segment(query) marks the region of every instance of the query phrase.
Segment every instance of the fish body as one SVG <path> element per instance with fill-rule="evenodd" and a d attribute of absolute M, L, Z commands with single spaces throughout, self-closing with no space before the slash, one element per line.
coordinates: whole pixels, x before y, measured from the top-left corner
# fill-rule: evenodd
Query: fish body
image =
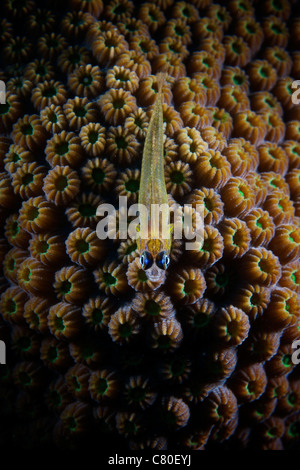
<path fill-rule="evenodd" d="M 158 84 L 158 91 L 152 114 L 147 131 L 143 152 L 139 196 L 138 203 L 148 210 L 144 212 L 140 210 L 140 235 L 138 236 L 137 243 L 140 254 L 141 265 L 147 272 L 149 279 L 154 280 L 161 278 L 170 261 L 169 254 L 171 246 L 171 227 L 169 224 L 169 205 L 165 182 L 164 171 L 164 141 L 163 104 L 162 89 L 165 79 L 165 74 L 159 74 L 157 78 Z M 159 206 L 164 209 L 154 224 L 154 214 Z M 143 233 L 143 228 L 147 228 L 147 234 Z"/>

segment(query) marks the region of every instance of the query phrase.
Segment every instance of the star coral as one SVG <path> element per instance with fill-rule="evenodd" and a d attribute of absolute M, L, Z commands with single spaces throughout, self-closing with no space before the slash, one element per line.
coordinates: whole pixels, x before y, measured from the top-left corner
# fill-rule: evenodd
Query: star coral
<path fill-rule="evenodd" d="M 293 341 L 299 339 L 300 245 L 300 179 L 299 106 L 292 102 L 293 82 L 299 79 L 299 19 L 296 2 L 285 0 L 232 0 L 218 4 L 210 0 L 134 2 L 127 0 L 71 0 L 63 2 L 45 1 L 41 9 L 34 0 L 4 0 L 0 26 L 0 78 L 7 85 L 6 102 L 0 105 L 0 256 L 2 263 L 0 278 L 0 337 L 7 343 L 7 365 L 0 368 L 1 413 L 0 441 L 21 448 L 65 449 L 109 447 L 113 441 L 114 449 L 186 451 L 194 450 L 281 449 L 299 450 L 300 432 L 299 366 L 293 362 Z M 118 210 L 118 196 L 127 196 L 130 203 L 137 202 L 143 145 L 157 93 L 159 71 L 167 74 L 163 90 L 164 150 L 165 176 L 170 204 L 188 204 L 195 219 L 203 207 L 203 244 L 192 250 L 185 250 L 185 240 L 172 240 L 170 266 L 160 280 L 151 281 L 141 265 L 135 240 L 121 238 L 121 211 L 117 210 L 117 236 L 111 241 L 97 238 L 98 205 L 110 202 Z"/>

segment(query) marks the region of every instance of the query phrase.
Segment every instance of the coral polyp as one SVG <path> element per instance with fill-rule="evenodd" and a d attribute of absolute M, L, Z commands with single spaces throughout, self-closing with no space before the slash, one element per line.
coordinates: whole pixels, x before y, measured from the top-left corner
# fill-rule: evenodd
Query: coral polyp
<path fill-rule="evenodd" d="M 300 450 L 300 374 L 299 355 L 300 309 L 300 104 L 300 25 L 299 6 L 295 0 L 180 0 L 71 0 L 65 1 L 3 0 L 0 21 L 0 318 L 0 360 L 4 340 L 7 364 L 0 367 L 0 447 L 45 452 L 85 449 L 86 455 L 97 448 L 99 456 L 112 449 L 111 455 L 129 450 L 189 454 L 193 450 Z M 147 148 L 160 99 L 162 116 L 151 143 L 156 148 L 156 135 L 161 136 L 158 186 L 164 183 L 170 216 L 170 245 L 166 254 L 161 234 L 152 239 L 149 253 L 140 249 L 140 221 L 134 206 L 143 192 L 145 179 L 152 182 L 158 167 L 154 152 L 149 152 L 149 169 L 142 168 L 143 150 Z M 156 278 L 147 263 L 164 268 Z M 145 197 L 154 200 L 153 184 Z M 155 217 L 147 219 L 150 228 Z"/>

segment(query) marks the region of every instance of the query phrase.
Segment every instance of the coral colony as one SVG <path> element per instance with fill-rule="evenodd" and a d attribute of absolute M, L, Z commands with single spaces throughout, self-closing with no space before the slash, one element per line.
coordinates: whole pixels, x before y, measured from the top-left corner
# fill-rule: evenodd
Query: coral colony
<path fill-rule="evenodd" d="M 1 359 L 0 374 L 0 442 L 20 448 L 74 448 L 114 444 L 115 449 L 199 450 L 224 449 L 300 449 L 300 369 L 294 348 L 300 338 L 300 92 L 300 17 L 295 0 L 231 0 L 214 3 L 210 0 L 133 2 L 129 0 L 67 0 L 59 2 L 31 0 L 5 0 L 1 2 L 0 37 L 2 56 L 0 75 L 1 84 L 0 125 L 0 198 L 1 232 L 0 323 Z M 117 201 L 124 196 L 129 206 L 138 202 L 144 142 L 158 91 L 158 75 L 166 74 L 162 90 L 164 177 L 170 207 L 188 205 L 193 228 L 202 206 L 204 223 L 202 243 L 187 251 L 188 235 L 172 239 L 168 268 L 160 278 L 150 279 L 142 265 L 136 239 L 121 236 L 124 215 Z M 98 237 L 96 228 L 102 218 L 97 213 L 106 203 L 115 209 L 114 223 L 107 227 L 107 237 Z"/>

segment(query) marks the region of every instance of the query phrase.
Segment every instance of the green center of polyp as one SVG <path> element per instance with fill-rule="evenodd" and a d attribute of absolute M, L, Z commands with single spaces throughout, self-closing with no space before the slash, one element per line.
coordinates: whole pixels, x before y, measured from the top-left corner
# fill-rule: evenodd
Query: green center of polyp
<path fill-rule="evenodd" d="M 89 204 L 81 204 L 78 209 L 80 214 L 84 217 L 91 217 L 95 216 L 96 212 L 96 208 Z"/>
<path fill-rule="evenodd" d="M 78 391 L 81 390 L 81 385 L 76 376 L 73 376 L 71 380 L 72 384 L 73 384 L 74 390 Z"/>
<path fill-rule="evenodd" d="M 17 310 L 17 305 L 15 301 L 11 299 L 10 299 L 6 302 L 5 309 L 8 312 L 6 313 L 12 314 L 16 312 Z"/>
<path fill-rule="evenodd" d="M 54 362 L 58 357 L 58 352 L 56 347 L 55 346 L 51 346 L 48 350 L 47 357 L 50 362 Z"/>
<path fill-rule="evenodd" d="M 99 137 L 99 133 L 96 131 L 90 131 L 88 135 L 88 137 L 89 143 L 94 144 L 96 143 Z"/>
<path fill-rule="evenodd" d="M 70 417 L 66 419 L 65 423 L 66 427 L 70 430 L 75 430 L 77 426 L 77 423 L 74 417 Z"/>
<path fill-rule="evenodd" d="M 109 286 L 112 285 L 116 285 L 117 283 L 117 279 L 109 273 L 105 273 L 103 277 L 104 278 L 104 282 Z"/>
<path fill-rule="evenodd" d="M 42 76 L 43 76 L 47 74 L 47 70 L 45 66 L 41 65 L 39 65 L 36 69 L 36 74 Z"/>
<path fill-rule="evenodd" d="M 209 239 L 204 240 L 201 250 L 201 251 L 210 253 L 213 249 L 213 242 L 212 240 L 208 238 Z"/>
<path fill-rule="evenodd" d="M 97 184 L 102 184 L 105 178 L 105 172 L 100 168 L 94 168 L 92 171 L 92 177 L 93 181 Z"/>
<path fill-rule="evenodd" d="M 71 19 L 73 20 L 72 21 L 71 24 L 75 26 L 79 26 L 83 24 L 83 20 L 81 18 L 75 17 Z"/>
<path fill-rule="evenodd" d="M 236 85 L 240 85 L 244 83 L 245 80 L 244 79 L 242 76 L 237 75 L 233 77 L 233 81 Z"/>
<path fill-rule="evenodd" d="M 34 220 L 39 216 L 39 212 L 38 208 L 34 207 L 29 207 L 27 213 L 27 218 L 29 221 L 33 221 Z"/>
<path fill-rule="evenodd" d="M 260 68 L 259 73 L 261 76 L 261 77 L 265 78 L 269 76 L 269 72 L 267 68 L 263 66 L 263 67 Z"/>
<path fill-rule="evenodd" d="M 256 225 L 258 228 L 263 228 L 262 219 L 263 218 L 259 218 L 258 220 L 257 218 Z"/>
<path fill-rule="evenodd" d="M 275 438 L 277 434 L 277 428 L 273 427 L 274 428 L 270 428 L 267 432 L 267 435 L 272 438 Z"/>
<path fill-rule="evenodd" d="M 147 282 L 148 280 L 147 274 L 146 274 L 144 270 L 140 269 L 139 271 L 138 269 L 138 280 L 142 282 Z"/>
<path fill-rule="evenodd" d="M 92 320 L 93 324 L 100 324 L 102 322 L 103 318 L 103 314 L 101 310 L 99 309 L 94 309 L 92 313 Z"/>
<path fill-rule="evenodd" d="M 164 335 L 160 335 L 158 339 L 158 344 L 159 348 L 164 349 L 165 349 L 169 348 L 171 344 L 171 340 L 169 336 Z"/>
<path fill-rule="evenodd" d="M 209 316 L 204 313 L 200 312 L 202 313 L 197 313 L 194 317 L 194 323 L 195 327 L 200 328 L 204 327 L 205 326 L 209 323 Z"/>
<path fill-rule="evenodd" d="M 32 381 L 32 379 L 29 374 L 23 371 L 19 373 L 19 379 L 21 383 L 25 385 L 29 385 Z"/>
<path fill-rule="evenodd" d="M 218 274 L 215 279 L 216 284 L 220 287 L 226 287 L 224 286 L 228 285 L 229 280 L 227 275 L 225 274 Z"/>
<path fill-rule="evenodd" d="M 92 346 L 88 345 L 84 345 L 82 349 L 82 356 L 85 360 L 92 357 L 94 354 L 94 350 Z"/>
<path fill-rule="evenodd" d="M 236 337 L 238 335 L 239 331 L 239 323 L 237 321 L 233 320 L 227 324 L 227 325 L 226 329 L 228 334 L 232 337 Z"/>
<path fill-rule="evenodd" d="M 100 378 L 99 380 L 98 378 L 97 390 L 101 395 L 105 394 L 108 388 L 108 383 L 106 379 L 102 378 Z"/>
<path fill-rule="evenodd" d="M 296 422 L 294 423 L 289 427 L 289 431 L 288 433 L 293 436 L 293 437 L 298 436 L 300 435 L 300 422 Z"/>
<path fill-rule="evenodd" d="M 11 229 L 10 227 L 12 237 L 16 237 L 19 234 L 20 228 L 17 222 L 15 222 L 11 225 Z"/>
<path fill-rule="evenodd" d="M 171 364 L 170 369 L 172 373 L 173 377 L 177 377 L 183 374 L 186 365 L 184 360 L 183 360 L 177 359 L 179 360 L 173 360 L 175 361 Z"/>
<path fill-rule="evenodd" d="M 206 198 L 205 197 L 203 201 L 205 206 L 205 207 L 209 212 L 213 210 L 213 204 L 211 200 L 212 199 Z"/>
<path fill-rule="evenodd" d="M 22 278 L 24 282 L 29 282 L 31 278 L 31 272 L 29 268 L 27 267 L 25 267 L 22 272 Z"/>
<path fill-rule="evenodd" d="M 52 390 L 49 396 L 51 402 L 55 407 L 59 407 L 60 406 L 62 401 L 61 396 L 56 390 Z"/>
<path fill-rule="evenodd" d="M 74 64 L 78 64 L 80 62 L 81 58 L 80 54 L 75 52 L 76 53 L 74 53 L 69 56 L 69 60 L 74 66 Z"/>
<path fill-rule="evenodd" d="M 24 135 L 32 135 L 33 133 L 33 126 L 32 128 L 31 124 L 25 124 L 21 126 L 21 131 L 23 134 Z"/>
<path fill-rule="evenodd" d="M 76 250 L 80 253 L 82 254 L 88 252 L 90 247 L 89 243 L 84 240 L 78 240 L 76 243 Z"/>
<path fill-rule="evenodd" d="M 285 367 L 289 367 L 291 364 L 291 357 L 288 353 L 286 356 L 285 354 L 282 358 L 282 363 Z"/>
<path fill-rule="evenodd" d="M 242 235 L 240 231 L 236 231 L 232 237 L 232 241 L 234 246 L 239 246 L 241 244 L 242 240 L 243 240 Z"/>
<path fill-rule="evenodd" d="M 21 181 L 24 186 L 26 186 L 30 184 L 34 180 L 34 176 L 32 174 L 28 173 L 23 176 Z"/>
<path fill-rule="evenodd" d="M 234 53 L 238 55 L 241 54 L 242 50 L 240 45 L 237 43 L 232 43 L 232 50 Z"/>
<path fill-rule="evenodd" d="M 194 293 L 197 288 L 197 282 L 193 280 L 187 280 L 184 282 L 183 291 L 184 293 L 188 295 Z"/>
<path fill-rule="evenodd" d="M 129 420 L 128 420 L 124 422 L 124 428 L 125 434 L 131 435 L 135 435 L 136 434 L 138 429 L 135 423 Z"/>
<path fill-rule="evenodd" d="M 7 265 L 7 269 L 12 272 L 15 268 L 16 267 L 15 262 L 16 261 L 12 258 L 10 258 L 9 260 L 8 258 Z"/>
<path fill-rule="evenodd" d="M 60 286 L 60 290 L 62 294 L 66 294 L 69 293 L 72 287 L 72 284 L 68 281 L 63 281 Z"/>
<path fill-rule="evenodd" d="M 279 25 L 275 24 L 272 24 L 270 29 L 276 34 L 280 34 L 282 33 L 282 29 Z"/>
<path fill-rule="evenodd" d="M 178 184 L 182 184 L 184 182 L 185 178 L 183 173 L 179 171 L 173 171 L 170 176 L 172 183 Z"/>
<path fill-rule="evenodd" d="M 78 106 L 74 107 L 74 114 L 78 117 L 85 117 L 87 113 L 87 109 L 81 106 Z"/>
<path fill-rule="evenodd" d="M 208 58 L 204 58 L 202 62 L 205 67 L 209 68 L 211 65 L 210 60 Z"/>
<path fill-rule="evenodd" d="M 49 121 L 53 123 L 57 123 L 58 119 L 56 114 L 52 111 L 48 114 L 48 117 Z"/>
<path fill-rule="evenodd" d="M 247 33 L 254 34 L 256 33 L 256 29 L 254 25 L 253 24 L 249 24 L 249 22 L 246 26 L 246 30 L 249 32 Z"/>
<path fill-rule="evenodd" d="M 11 154 L 11 161 L 15 163 L 21 160 L 20 156 L 16 153 L 12 153 L 14 154 Z"/>
<path fill-rule="evenodd" d="M 61 156 L 66 154 L 69 150 L 69 143 L 67 142 L 61 142 L 57 144 L 56 145 L 55 149 L 57 153 L 57 154 Z"/>
<path fill-rule="evenodd" d="M 132 326 L 128 323 L 123 323 L 125 324 L 120 325 L 119 329 L 119 333 L 121 337 L 129 337 L 131 335 L 132 331 Z"/>
<path fill-rule="evenodd" d="M 40 320 L 39 315 L 35 312 L 32 311 L 31 314 L 31 322 L 34 327 L 37 328 L 40 326 Z"/>
<path fill-rule="evenodd" d="M 137 402 L 144 400 L 146 394 L 145 390 L 141 387 L 133 387 L 128 393 L 128 394 L 132 401 Z"/>
<path fill-rule="evenodd" d="M 299 272 L 296 271 L 292 273 L 290 277 L 293 283 L 297 285 L 299 285 L 300 283 L 300 276 Z"/>
<path fill-rule="evenodd" d="M 125 183 L 125 187 L 128 192 L 134 193 L 138 191 L 139 187 L 139 182 L 138 180 L 130 179 Z"/>
<path fill-rule="evenodd" d="M 269 264 L 267 260 L 262 259 L 258 262 L 258 266 L 262 272 L 269 273 L 270 269 L 270 268 Z"/>
<path fill-rule="evenodd" d="M 156 302 L 154 300 L 150 299 L 151 300 L 147 300 L 145 304 L 145 311 L 148 315 L 152 316 L 156 316 L 160 314 L 161 310 L 161 309 L 160 305 Z"/>
<path fill-rule="evenodd" d="M 40 241 L 36 247 L 36 251 L 41 254 L 47 253 L 48 249 L 49 251 L 49 246 L 48 242 L 44 241 Z"/>
<path fill-rule="evenodd" d="M 118 137 L 116 137 L 115 142 L 118 149 L 127 149 L 128 145 L 128 143 L 124 137 L 120 136 Z"/>
<path fill-rule="evenodd" d="M 57 91 L 55 87 L 51 86 L 46 88 L 45 88 L 42 94 L 44 96 L 42 97 L 51 98 L 56 95 Z"/>
<path fill-rule="evenodd" d="M 59 317 L 56 317 L 55 320 L 55 328 L 60 331 L 63 331 L 65 328 L 65 326 L 63 318 Z"/>
<path fill-rule="evenodd" d="M 289 237 L 288 237 L 291 242 L 294 243 L 299 244 L 300 242 L 300 240 L 299 233 L 295 231 L 291 232 L 290 231 Z"/>
<path fill-rule="evenodd" d="M 120 98 L 113 101 L 113 107 L 116 109 L 122 109 L 124 107 L 125 103 L 124 99 Z"/>
<path fill-rule="evenodd" d="M 254 393 L 255 389 L 255 383 L 251 381 L 247 384 L 247 386 L 246 387 L 249 393 L 250 394 Z"/>
<path fill-rule="evenodd" d="M 229 117 L 228 113 L 218 112 L 213 115 L 213 119 L 216 121 L 220 121 L 222 123 L 226 122 L 228 119 L 228 115 Z"/>
<path fill-rule="evenodd" d="M 60 175 L 55 181 L 55 187 L 57 191 L 64 191 L 68 185 L 68 180 L 66 176 L 62 175 Z"/>
<path fill-rule="evenodd" d="M 150 49 L 149 48 L 148 44 L 146 42 L 142 41 L 140 44 L 140 49 L 141 49 L 144 54 L 145 52 L 145 54 L 149 52 Z"/>
<path fill-rule="evenodd" d="M 189 9 L 186 7 L 182 9 L 182 14 L 187 18 L 189 18 L 191 16 L 190 13 Z"/>
<path fill-rule="evenodd" d="M 251 306 L 256 306 L 260 304 L 260 298 L 259 294 L 255 293 L 253 294 L 252 295 L 249 300 L 251 304 Z"/>
<path fill-rule="evenodd" d="M 283 5 L 281 1 L 279 0 L 273 0 L 272 2 L 272 6 L 275 7 L 273 8 L 279 11 L 281 11 L 283 9 Z"/>

